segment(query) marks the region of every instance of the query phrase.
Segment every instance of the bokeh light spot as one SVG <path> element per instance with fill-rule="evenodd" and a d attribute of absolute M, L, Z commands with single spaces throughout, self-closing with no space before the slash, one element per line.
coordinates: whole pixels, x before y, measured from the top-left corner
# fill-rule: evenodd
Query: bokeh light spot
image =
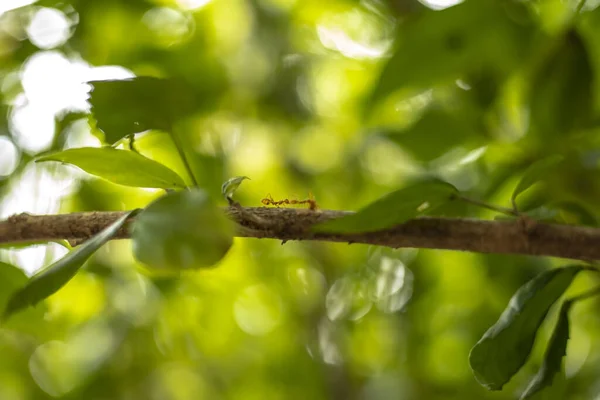
<path fill-rule="evenodd" d="M 105 320 L 98 320 L 84 325 L 70 336 L 67 341 L 51 341 L 38 346 L 31 356 L 29 362 L 29 367 L 31 375 L 40 388 L 53 397 L 59 397 L 77 388 L 97 369 L 110 354 L 118 343 L 118 339 Z"/>
<path fill-rule="evenodd" d="M 71 61 L 58 51 L 37 52 L 27 60 L 22 71 L 22 85 L 28 102 L 38 105 L 47 112 L 54 114 L 67 110 L 85 110 L 87 94 L 89 87 L 83 83 L 88 79 L 86 75 L 89 69 L 86 63 L 79 61 Z"/>
<path fill-rule="evenodd" d="M 60 173 L 54 168 L 32 162 L 28 164 L 18 176 L 11 177 L 7 194 L 0 201 L 0 219 L 22 212 L 28 212 L 34 214 L 56 214 L 60 208 L 60 202 L 63 197 L 70 194 L 74 188 L 74 179 L 69 175 L 64 173 L 64 168 Z M 0 250 L 0 258 L 21 268 L 31 274 L 43 266 L 48 265 L 64 255 L 68 251 L 62 246 L 54 242 L 48 245 L 27 247 L 22 249 L 6 250 Z"/>
<path fill-rule="evenodd" d="M 288 277 L 291 293 L 296 302 L 299 309 L 306 312 L 318 307 L 321 303 L 323 299 L 326 287 L 326 280 L 322 273 L 314 268 L 294 267 L 288 267 Z"/>
<path fill-rule="evenodd" d="M 170 46 L 178 43 L 184 40 L 194 30 L 193 20 L 181 11 L 166 7 L 158 7 L 150 10 L 145 13 L 142 19 L 144 23 L 150 30 L 159 43 L 165 46 Z"/>
<path fill-rule="evenodd" d="M 0 16 L 4 13 L 11 10 L 31 4 L 35 2 L 37 0 L 2 0 L 0 3 Z"/>
<path fill-rule="evenodd" d="M 28 37 L 33 44 L 39 48 L 44 49 L 50 49 L 64 44 L 69 38 L 71 34 L 71 30 L 70 23 L 65 14 L 59 10 L 52 8 L 40 8 L 35 14 L 31 20 L 27 30 Z"/>
<path fill-rule="evenodd" d="M 257 336 L 264 335 L 272 331 L 280 323 L 282 311 L 282 306 L 280 297 L 265 285 L 259 284 L 245 289 L 238 297 L 234 305 L 234 317 L 239 327 L 246 333 Z"/>
<path fill-rule="evenodd" d="M 312 173 L 321 173 L 339 164 L 340 159 L 344 151 L 343 142 L 338 136 L 322 128 L 314 128 L 306 129 L 297 135 L 295 139 L 291 144 L 292 153 L 301 168 Z M 314 146 L 316 142 L 319 146 Z"/>
<path fill-rule="evenodd" d="M 29 153 L 36 154 L 49 149 L 53 141 L 55 130 L 55 126 L 54 115 L 47 109 L 30 103 L 13 109 L 11 116 L 11 130 L 19 147 Z"/>
<path fill-rule="evenodd" d="M 327 48 L 338 52 L 349 58 L 362 59 L 374 59 L 382 57 L 387 52 L 391 45 L 391 41 L 386 34 L 390 32 L 387 28 L 386 21 L 370 13 L 358 9 L 354 9 L 345 13 L 338 13 L 326 16 L 317 27 L 317 34 L 322 45 Z"/>
<path fill-rule="evenodd" d="M 346 276 L 337 280 L 330 288 L 327 294 L 325 304 L 328 318 L 333 321 L 345 318 L 352 320 L 358 320 L 365 316 L 372 308 L 372 303 L 369 297 L 369 289 L 367 283 L 359 278 L 355 277 Z"/>
<path fill-rule="evenodd" d="M 114 66 L 92 67 L 80 60 L 70 60 L 58 51 L 35 52 L 25 63 L 21 72 L 21 82 L 24 93 L 19 95 L 14 101 L 9 123 L 15 142 L 20 148 L 29 153 L 34 154 L 47 150 L 54 139 L 55 123 L 55 117 L 70 111 L 87 111 L 90 107 L 87 102 L 90 85 L 85 82 L 92 80 L 121 79 L 133 77 L 131 72 L 122 67 Z"/>
<path fill-rule="evenodd" d="M 419 0 L 421 3 L 430 8 L 436 10 L 440 10 L 454 6 L 458 4 L 462 3 L 463 0 Z"/>
<path fill-rule="evenodd" d="M 372 138 L 368 143 L 361 158 L 362 165 L 365 169 L 367 173 L 370 173 L 370 178 L 379 184 L 386 185 L 399 185 L 405 177 L 416 174 L 420 170 L 412 161 L 409 155 L 392 142 L 386 139 L 380 138 Z"/>
<path fill-rule="evenodd" d="M 198 371 L 181 364 L 176 364 L 166 364 L 149 376 L 148 386 L 151 388 L 149 400 L 174 400 L 197 399 L 203 399 L 214 398 L 207 384 L 202 378 Z"/>
<path fill-rule="evenodd" d="M 6 137 L 0 136 L 0 176 L 8 176 L 14 171 L 18 164 L 19 158 L 19 153 L 17 149 L 11 140 Z"/>
<path fill-rule="evenodd" d="M 318 331 L 319 350 L 323 361 L 328 364 L 333 365 L 340 365 L 343 361 L 343 357 L 338 345 L 337 346 L 338 333 L 336 330 L 336 325 L 332 323 L 329 320 L 325 319 L 319 324 Z"/>
<path fill-rule="evenodd" d="M 212 1 L 210 0 L 176 0 L 177 4 L 182 8 L 188 10 L 196 10 L 201 8 L 207 5 Z"/>
<path fill-rule="evenodd" d="M 378 273 L 372 277 L 371 286 L 371 296 L 377 304 L 378 309 L 386 313 L 390 313 L 400 311 L 408 302 L 412 296 L 413 290 L 413 274 L 404 264 L 401 260 L 383 256 L 381 259 Z"/>

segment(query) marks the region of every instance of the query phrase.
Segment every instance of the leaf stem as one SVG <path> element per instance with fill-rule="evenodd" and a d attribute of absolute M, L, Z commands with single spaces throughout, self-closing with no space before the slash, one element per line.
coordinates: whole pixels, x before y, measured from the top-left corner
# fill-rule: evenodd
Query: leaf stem
<path fill-rule="evenodd" d="M 170 135 L 175 146 L 178 152 L 178 154 L 191 180 L 194 187 L 198 187 L 198 183 L 188 160 L 184 150 L 184 146 L 182 141 L 175 130 L 173 124 L 171 124 Z"/>
<path fill-rule="evenodd" d="M 465 196 L 460 194 L 455 195 L 455 199 L 457 199 L 476 206 L 487 209 L 503 214 L 517 217 L 521 215 L 516 210 L 503 207 L 497 206 L 490 204 L 474 199 Z"/>

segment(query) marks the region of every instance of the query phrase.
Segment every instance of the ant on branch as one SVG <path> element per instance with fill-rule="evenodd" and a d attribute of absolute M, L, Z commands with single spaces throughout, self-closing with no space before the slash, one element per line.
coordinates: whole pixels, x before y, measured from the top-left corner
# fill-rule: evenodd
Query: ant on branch
<path fill-rule="evenodd" d="M 297 205 L 308 204 L 310 210 L 314 210 L 318 209 L 318 206 L 312 195 L 313 194 L 309 194 L 309 199 L 301 200 L 297 200 L 293 199 L 291 200 L 286 198 L 286 199 L 275 201 L 269 193 L 267 196 L 261 200 L 262 204 L 267 205 L 265 206 L 271 205 L 275 206 L 288 205 Z"/>

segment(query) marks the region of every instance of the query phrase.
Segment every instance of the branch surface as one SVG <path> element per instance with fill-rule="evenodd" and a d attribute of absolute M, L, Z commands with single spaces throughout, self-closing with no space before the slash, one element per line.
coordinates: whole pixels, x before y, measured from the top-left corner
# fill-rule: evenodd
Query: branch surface
<path fill-rule="evenodd" d="M 359 243 L 398 248 L 402 247 L 455 250 L 484 253 L 517 254 L 540 256 L 550 256 L 587 261 L 600 260 L 600 229 L 587 227 L 551 224 L 523 220 L 505 221 L 494 221 L 453 218 L 418 218 L 385 230 L 355 234 L 313 233 L 310 229 L 313 224 L 347 215 L 347 211 L 297 209 L 291 208 L 242 207 L 236 204 L 224 210 L 238 225 L 238 236 L 243 237 L 276 239 L 284 241 L 295 240 L 309 240 L 335 242 Z M 85 212 L 56 215 L 41 215 L 19 214 L 0 222 L 0 244 L 59 240 L 65 239 L 78 244 L 87 240 L 124 214 L 124 212 Z M 129 238 L 129 221 L 118 233 L 116 239 Z"/>

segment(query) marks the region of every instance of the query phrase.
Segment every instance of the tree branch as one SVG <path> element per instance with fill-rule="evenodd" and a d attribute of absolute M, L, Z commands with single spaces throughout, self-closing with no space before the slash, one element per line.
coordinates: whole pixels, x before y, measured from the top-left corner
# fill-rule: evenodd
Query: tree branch
<path fill-rule="evenodd" d="M 519 254 L 539 256 L 551 256 L 588 261 L 600 260 L 600 229 L 576 226 L 539 223 L 530 221 L 525 225 L 522 220 L 508 221 L 494 221 L 448 218 L 418 218 L 386 230 L 356 234 L 312 233 L 309 228 L 314 224 L 346 215 L 350 212 L 327 210 L 316 211 L 305 209 L 283 208 L 246 208 L 237 206 L 225 209 L 229 216 L 238 223 L 238 237 L 268 238 L 282 240 L 310 240 L 336 242 L 359 243 L 397 248 L 404 247 L 456 250 L 485 253 Z M 87 212 L 59 215 L 41 215 L 19 214 L 0 222 L 0 244 L 67 239 L 79 243 L 91 237 L 121 216 L 125 212 Z M 121 229 L 116 238 L 129 238 L 129 222 Z"/>

